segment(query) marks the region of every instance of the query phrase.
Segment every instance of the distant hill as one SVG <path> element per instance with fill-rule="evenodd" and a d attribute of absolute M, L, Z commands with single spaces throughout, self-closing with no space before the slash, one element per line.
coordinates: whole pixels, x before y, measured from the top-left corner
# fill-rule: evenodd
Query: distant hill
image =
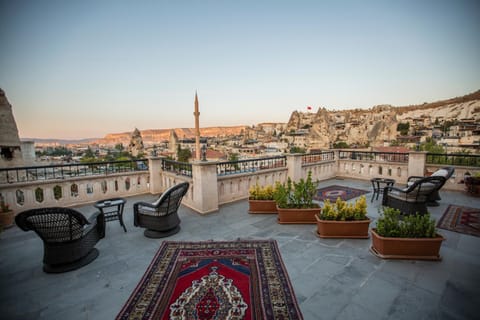
<path fill-rule="evenodd" d="M 48 138 L 44 139 L 38 138 L 21 138 L 21 141 L 32 141 L 36 143 L 37 144 L 57 144 L 61 145 L 74 144 L 86 144 L 90 143 L 99 139 L 100 138 L 95 138 L 75 139 L 60 139 Z"/>
<path fill-rule="evenodd" d="M 436 102 L 425 103 L 418 105 L 400 106 L 396 107 L 399 113 L 406 112 L 414 110 L 436 108 L 452 104 L 460 104 L 476 100 L 480 100 L 480 89 L 470 94 L 445 100 L 436 101 Z"/>
<path fill-rule="evenodd" d="M 194 138 L 195 136 L 194 128 L 175 128 L 173 129 L 153 129 L 141 130 L 142 141 L 146 144 L 154 144 L 162 142 L 169 139 L 171 130 L 174 130 L 179 139 L 185 139 Z M 200 135 L 203 137 L 225 137 L 238 135 L 248 127 L 243 125 L 241 126 L 211 127 L 200 128 Z M 91 142 L 103 145 L 114 145 L 120 143 L 127 146 L 130 141 L 132 132 L 114 133 L 107 134 L 104 138 L 98 139 Z"/>

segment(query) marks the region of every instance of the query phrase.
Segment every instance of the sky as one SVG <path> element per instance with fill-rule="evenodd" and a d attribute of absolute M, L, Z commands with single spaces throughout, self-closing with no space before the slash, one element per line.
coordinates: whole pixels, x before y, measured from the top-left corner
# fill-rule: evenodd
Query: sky
<path fill-rule="evenodd" d="M 401 105 L 418 104 L 465 95 L 480 89 L 480 1 L 446 0 L 392 0 L 238 1 L 198 1 L 50 0 L 12 1 L 0 0 L 0 85 L 12 106 L 20 137 L 71 139 L 102 137 L 108 133 L 130 132 L 135 130 L 194 127 L 193 107 L 195 92 L 199 92 L 200 126 L 254 125 L 264 122 L 287 122 L 294 110 L 306 112 L 309 105 L 315 113 L 321 106 L 331 110 L 368 108 L 381 104 Z"/>

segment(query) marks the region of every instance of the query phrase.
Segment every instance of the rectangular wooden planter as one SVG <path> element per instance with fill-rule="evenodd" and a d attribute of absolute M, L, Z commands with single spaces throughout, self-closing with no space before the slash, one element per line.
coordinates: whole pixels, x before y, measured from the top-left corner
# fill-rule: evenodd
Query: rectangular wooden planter
<path fill-rule="evenodd" d="M 316 220 L 315 216 L 321 212 L 321 207 L 315 208 L 309 208 L 303 209 L 293 208 L 289 209 L 279 208 L 277 205 L 278 218 L 277 222 L 280 224 L 315 224 Z"/>
<path fill-rule="evenodd" d="M 424 260 L 441 260 L 439 253 L 441 244 L 444 239 L 441 235 L 437 234 L 436 238 L 403 238 L 383 237 L 377 234 L 375 228 L 371 229 L 372 239 L 372 245 L 370 249 L 373 254 L 384 259 L 401 259 Z"/>
<path fill-rule="evenodd" d="M 342 221 L 324 220 L 320 220 L 316 215 L 317 231 L 317 236 L 321 238 L 352 238 L 369 239 L 369 232 L 370 219 L 358 221 Z"/>
<path fill-rule="evenodd" d="M 249 200 L 249 208 L 248 213 L 255 214 L 261 213 L 262 214 L 276 214 L 277 212 L 276 202 L 273 200 Z"/>

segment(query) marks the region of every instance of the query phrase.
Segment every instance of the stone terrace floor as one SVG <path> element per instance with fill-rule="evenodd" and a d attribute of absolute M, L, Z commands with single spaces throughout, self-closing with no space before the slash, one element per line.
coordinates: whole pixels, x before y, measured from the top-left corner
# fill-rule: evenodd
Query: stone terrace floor
<path fill-rule="evenodd" d="M 241 201 L 220 207 L 220 211 L 203 217 L 183 206 L 179 210 L 182 230 L 167 240 L 186 241 L 252 239 L 273 239 L 277 241 L 303 315 L 305 319 L 477 319 L 480 302 L 480 238 L 439 229 L 446 239 L 441 248 L 442 262 L 394 260 L 381 260 L 369 252 L 370 240 L 342 240 L 320 239 L 315 235 L 316 225 L 278 225 L 275 215 L 248 215 L 248 201 Z M 45 274 L 42 270 L 42 241 L 32 232 L 23 232 L 15 226 L 0 233 L 0 318 L 8 319 L 114 319 L 143 275 L 163 240 L 144 238 L 142 229 L 133 227 L 133 202 L 156 199 L 152 194 L 129 198 L 124 213 L 128 233 L 124 232 L 117 221 L 107 222 L 106 237 L 97 244 L 100 254 L 94 262 L 78 270 L 61 274 Z M 450 203 L 480 208 L 480 200 L 464 193 L 441 191 L 441 206 L 431 208 L 432 215 L 437 221 Z M 320 187 L 336 184 L 371 190 L 370 182 L 334 179 L 321 182 Z M 379 215 L 380 200 L 370 203 L 371 192 L 367 195 L 369 216 L 375 220 Z M 87 215 L 95 212 L 92 204 L 77 208 Z"/>

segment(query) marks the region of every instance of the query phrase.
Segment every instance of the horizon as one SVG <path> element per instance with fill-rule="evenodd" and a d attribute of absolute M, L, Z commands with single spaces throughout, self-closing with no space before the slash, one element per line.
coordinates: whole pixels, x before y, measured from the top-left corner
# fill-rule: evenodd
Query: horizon
<path fill-rule="evenodd" d="M 104 136 L 109 133 L 151 130 L 194 127 L 193 106 L 195 91 L 199 91 L 200 127 L 237 126 L 271 122 L 286 123 L 293 111 L 306 112 L 309 105 L 314 113 L 323 106 L 328 110 L 367 109 L 377 105 L 407 106 L 453 98 L 474 92 L 480 88 L 480 38 L 480 2 L 471 0 L 453 1 L 414 1 L 390 2 L 371 0 L 361 2 L 349 0 L 333 1 L 247 1 L 241 2 L 189 1 L 174 3 L 159 1 L 103 1 L 61 2 L 48 0 L 37 2 L 0 2 L 0 38 L 5 49 L 0 56 L 0 85 L 12 106 L 20 137 L 24 138 L 76 140 Z"/>

